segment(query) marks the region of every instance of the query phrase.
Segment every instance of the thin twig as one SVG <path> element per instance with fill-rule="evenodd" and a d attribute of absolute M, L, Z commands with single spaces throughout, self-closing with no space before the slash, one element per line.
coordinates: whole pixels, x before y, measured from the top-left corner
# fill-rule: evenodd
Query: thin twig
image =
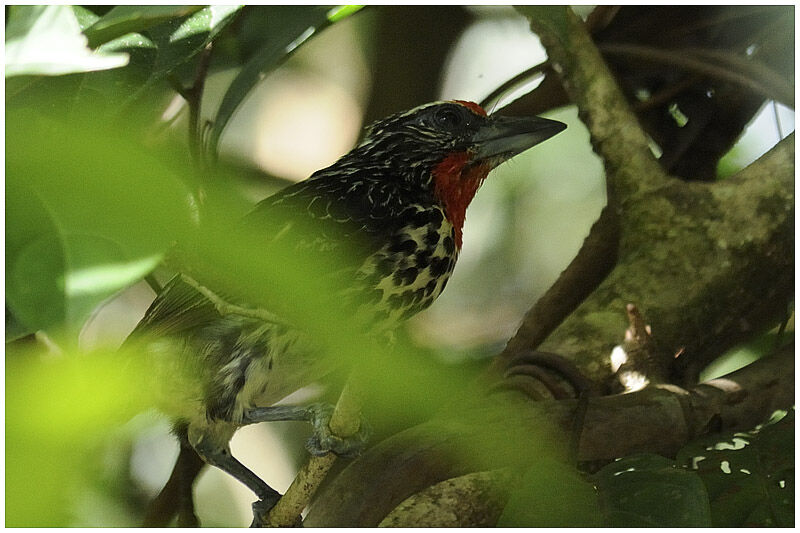
<path fill-rule="evenodd" d="M 213 49 L 213 42 L 209 42 L 200 54 L 193 85 L 188 91 L 190 97 L 187 101 L 189 105 L 189 144 L 191 155 L 201 169 L 203 169 L 206 161 L 205 155 L 203 151 L 202 132 L 200 126 L 200 119 L 201 115 L 203 94 Z"/>
<path fill-rule="evenodd" d="M 659 106 L 671 101 L 678 95 L 684 91 L 696 85 L 703 78 L 696 74 L 692 74 L 677 82 L 669 85 L 662 90 L 655 93 L 645 100 L 637 102 L 632 106 L 635 111 L 640 112 Z"/>
<path fill-rule="evenodd" d="M 517 85 L 550 68 L 550 63 L 548 59 L 516 75 L 499 86 L 494 90 L 480 102 L 481 107 L 485 108 L 490 104 L 501 97 L 504 93 L 512 89 Z"/>
<path fill-rule="evenodd" d="M 294 525 L 304 508 L 308 506 L 313 496 L 335 461 L 337 456 L 331 452 L 321 456 L 312 456 L 298 473 L 295 479 L 283 496 L 269 512 L 266 521 L 271 527 L 286 527 Z M 360 423 L 360 402 L 351 378 L 344 387 L 329 423 L 332 434 L 344 438 L 351 436 L 358 432 Z"/>
<path fill-rule="evenodd" d="M 738 58 L 734 59 L 729 55 L 716 51 L 692 49 L 680 50 L 665 50 L 649 46 L 629 44 L 599 44 L 599 48 L 604 55 L 629 57 L 636 59 L 672 65 L 713 78 L 733 83 L 770 99 L 777 100 L 794 108 L 794 90 L 787 87 L 780 76 L 764 65 Z M 708 60 L 715 60 L 725 64 L 713 64 Z"/>

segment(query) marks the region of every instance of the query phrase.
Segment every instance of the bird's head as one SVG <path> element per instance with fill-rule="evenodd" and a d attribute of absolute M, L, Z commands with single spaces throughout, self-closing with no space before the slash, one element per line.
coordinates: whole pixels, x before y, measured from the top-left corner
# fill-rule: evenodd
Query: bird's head
<path fill-rule="evenodd" d="M 368 129 L 365 139 L 355 151 L 375 164 L 394 169 L 392 174 L 407 182 L 408 186 L 433 194 L 443 207 L 446 215 L 455 228 L 459 246 L 466 208 L 490 170 L 514 156 L 555 135 L 567 127 L 563 123 L 538 117 L 506 117 L 487 114 L 477 103 L 456 100 L 426 104 L 405 112 L 393 115 L 375 123 Z"/>

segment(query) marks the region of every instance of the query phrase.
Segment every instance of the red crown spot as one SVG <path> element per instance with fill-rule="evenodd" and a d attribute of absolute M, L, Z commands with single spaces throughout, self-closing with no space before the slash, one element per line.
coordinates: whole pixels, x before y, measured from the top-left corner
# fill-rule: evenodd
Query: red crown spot
<path fill-rule="evenodd" d="M 458 100 L 453 100 L 453 103 L 456 103 L 468 108 L 475 113 L 481 116 L 487 116 L 486 112 L 481 106 L 476 103 L 470 101 Z"/>
<path fill-rule="evenodd" d="M 459 250 L 462 245 L 462 233 L 466 209 L 490 170 L 488 165 L 481 164 L 465 167 L 471 158 L 468 152 L 458 152 L 449 155 L 433 169 L 434 187 L 434 192 L 444 207 L 447 218 L 453 226 L 455 231 L 455 244 Z"/>

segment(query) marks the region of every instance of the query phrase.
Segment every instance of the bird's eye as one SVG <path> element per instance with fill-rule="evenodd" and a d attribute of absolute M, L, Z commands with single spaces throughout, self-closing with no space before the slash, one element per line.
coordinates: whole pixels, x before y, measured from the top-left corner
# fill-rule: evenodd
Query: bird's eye
<path fill-rule="evenodd" d="M 436 125 L 445 128 L 451 129 L 462 125 L 464 120 L 463 115 L 454 109 L 448 108 L 438 110 L 435 114 L 434 118 Z"/>

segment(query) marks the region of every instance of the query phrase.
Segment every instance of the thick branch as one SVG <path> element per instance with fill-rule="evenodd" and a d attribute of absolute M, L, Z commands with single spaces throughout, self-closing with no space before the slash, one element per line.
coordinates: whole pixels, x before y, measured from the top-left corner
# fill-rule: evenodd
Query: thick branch
<path fill-rule="evenodd" d="M 567 357 L 598 382 L 605 382 L 612 373 L 609 360 L 599 359 L 599 354 L 610 354 L 626 324 L 623 310 L 628 303 L 634 303 L 648 319 L 655 340 L 665 357 L 683 350 L 681 368 L 692 367 L 684 383 L 690 383 L 700 367 L 755 332 L 770 326 L 784 314 L 787 299 L 791 297 L 794 281 L 793 188 L 793 138 L 788 138 L 732 181 L 713 184 L 693 184 L 672 180 L 658 190 L 644 192 L 622 210 L 619 260 L 615 268 L 590 296 L 538 348 Z"/>
<path fill-rule="evenodd" d="M 698 368 L 757 330 L 768 326 L 782 313 L 793 286 L 793 157 L 793 139 L 785 140 L 775 154 L 771 153 L 742 173 L 752 185 L 742 187 L 743 177 L 711 185 L 688 184 L 666 176 L 650 153 L 645 137 L 580 20 L 569 9 L 526 7 L 533 24 L 589 129 L 596 152 L 604 158 L 609 190 L 609 206 L 619 214 L 619 259 L 613 271 L 574 312 L 537 347 L 541 335 L 529 332 L 552 330 L 551 315 L 541 314 L 542 309 L 558 307 L 550 302 L 535 306 L 520 332 L 524 336 L 509 343 L 516 350 L 535 348 L 564 356 L 579 365 L 591 379 L 604 383 L 611 375 L 610 361 L 598 359 L 598 354 L 610 353 L 625 325 L 624 307 L 632 302 L 647 316 L 664 358 L 683 350 L 681 365 L 691 381 Z M 536 342 L 526 347 L 526 338 Z"/>
<path fill-rule="evenodd" d="M 348 526 L 374 526 L 406 498 L 445 480 L 472 472 L 509 467 L 518 467 L 554 447 L 534 432 L 525 447 L 509 449 L 506 441 L 519 434 L 521 428 L 540 428 L 552 424 L 567 432 L 572 428 L 578 400 L 523 403 L 519 412 L 506 409 L 478 408 L 459 415 L 457 419 L 435 420 L 400 433 L 382 442 L 349 466 L 322 493 L 310 510 L 305 525 Z M 650 387 L 636 393 L 589 399 L 581 432 L 578 453 L 578 460 L 608 460 L 628 454 L 647 451 L 671 456 L 691 439 L 708 432 L 750 429 L 767 418 L 774 410 L 789 407 L 794 403 L 794 346 L 789 346 L 779 352 L 725 377 L 702 384 L 688 391 L 672 386 Z M 460 462 L 466 451 L 487 440 L 494 453 Z M 503 401 L 507 405 L 513 399 L 507 396 Z"/>
<path fill-rule="evenodd" d="M 568 7 L 527 6 L 519 9 L 530 18 L 532 28 L 539 36 L 556 71 L 560 74 L 571 101 L 577 105 L 581 118 L 589 130 L 595 151 L 604 161 L 607 177 L 609 204 L 623 203 L 639 189 L 657 187 L 668 178 L 652 154 L 646 137 L 583 23 Z"/>
<path fill-rule="evenodd" d="M 508 500 L 511 480 L 514 475 L 508 470 L 473 473 L 441 482 L 407 499 L 396 508 L 380 523 L 379 527 L 494 527 Z"/>
<path fill-rule="evenodd" d="M 793 138 L 786 140 L 735 178 L 714 184 L 686 183 L 666 175 L 651 155 L 646 139 L 578 18 L 563 8 L 526 8 L 549 54 L 590 131 L 596 151 L 604 158 L 609 186 L 610 209 L 617 215 L 619 240 L 609 244 L 619 250 L 615 268 L 554 331 L 552 317 L 560 317 L 577 302 L 557 301 L 539 306 L 525 326 L 533 333 L 510 342 L 516 352 L 533 347 L 568 358 L 596 382 L 606 382 L 613 374 L 608 356 L 627 324 L 624 310 L 629 303 L 635 304 L 650 324 L 658 367 L 680 351 L 682 360 L 702 365 L 784 313 L 786 300 L 793 294 L 794 243 L 793 238 Z M 306 525 L 374 526 L 405 498 L 452 477 L 503 467 L 523 465 L 546 447 L 541 441 L 553 437 L 540 429 L 549 422 L 566 430 L 574 425 L 577 401 L 524 402 L 515 410 L 461 413 L 461 419 L 429 422 L 386 440 L 350 466 L 326 488 L 309 513 Z M 621 396 L 588 399 L 577 453 L 581 460 L 608 459 L 639 451 L 672 454 L 689 439 L 713 428 L 748 429 L 768 416 L 773 409 L 793 404 L 793 362 L 791 350 L 763 360 L 723 380 L 686 390 L 665 386 Z M 490 434 L 507 440 L 524 426 L 527 432 L 523 447 L 497 440 L 494 453 L 468 462 L 454 460 Z M 696 368 L 689 372 L 690 383 Z"/>

